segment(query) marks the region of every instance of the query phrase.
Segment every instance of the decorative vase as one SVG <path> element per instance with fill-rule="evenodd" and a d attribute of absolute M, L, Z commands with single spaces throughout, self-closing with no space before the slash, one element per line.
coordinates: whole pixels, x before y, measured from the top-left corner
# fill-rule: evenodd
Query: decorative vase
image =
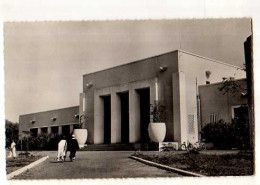
<path fill-rule="evenodd" d="M 159 123 L 150 123 L 148 127 L 149 136 L 152 141 L 157 143 L 162 142 L 163 142 L 164 139 L 166 134 L 166 127 L 165 123 L 161 123 L 163 122 Z"/>
<path fill-rule="evenodd" d="M 83 148 L 85 143 L 87 140 L 88 133 L 87 129 L 74 129 L 74 133 L 75 137 L 77 140 L 80 148 Z"/>

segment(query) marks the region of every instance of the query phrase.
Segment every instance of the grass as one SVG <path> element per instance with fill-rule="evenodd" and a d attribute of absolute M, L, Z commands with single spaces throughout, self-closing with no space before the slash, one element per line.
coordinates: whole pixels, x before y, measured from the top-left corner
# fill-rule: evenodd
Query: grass
<path fill-rule="evenodd" d="M 8 174 L 25 166 L 28 165 L 33 162 L 39 159 L 42 156 L 31 156 L 27 158 L 23 157 L 9 158 L 6 159 L 6 168 L 7 174 Z"/>
<path fill-rule="evenodd" d="M 226 154 L 219 155 L 201 154 L 202 153 L 197 154 L 187 153 L 181 154 L 161 152 L 153 155 L 135 154 L 135 156 L 151 161 L 161 164 L 177 168 L 184 170 L 193 172 L 208 176 L 240 176 L 253 175 L 254 171 L 254 160 L 253 153 L 248 153 Z"/>

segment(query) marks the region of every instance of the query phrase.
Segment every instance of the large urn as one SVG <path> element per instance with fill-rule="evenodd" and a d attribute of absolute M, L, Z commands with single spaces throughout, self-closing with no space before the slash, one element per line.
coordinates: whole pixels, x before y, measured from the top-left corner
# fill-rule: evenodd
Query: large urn
<path fill-rule="evenodd" d="M 87 129 L 74 129 L 73 135 L 74 133 L 75 137 L 77 140 L 80 148 L 83 148 L 87 140 L 88 133 Z"/>
<path fill-rule="evenodd" d="M 165 123 L 161 122 L 159 123 L 150 123 L 148 127 L 149 136 L 152 141 L 157 143 L 162 142 L 163 142 L 164 139 L 166 134 L 166 127 Z"/>

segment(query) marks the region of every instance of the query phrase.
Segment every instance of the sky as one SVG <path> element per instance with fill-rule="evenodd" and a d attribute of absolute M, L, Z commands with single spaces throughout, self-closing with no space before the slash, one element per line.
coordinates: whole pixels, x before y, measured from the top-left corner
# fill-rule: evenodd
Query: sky
<path fill-rule="evenodd" d="M 251 23 L 250 19 L 211 19 L 197 20 L 192 19 L 188 20 L 161 20 L 131 21 L 103 21 L 31 22 L 8 22 L 4 23 L 4 45 L 5 99 L 5 118 L 11 121 L 18 122 L 19 115 L 56 109 L 78 105 L 79 103 L 79 93 L 83 92 L 82 75 L 149 57 L 179 49 L 224 62 L 242 67 L 244 62 L 244 52 L 243 44 L 246 39 L 251 33 Z"/>

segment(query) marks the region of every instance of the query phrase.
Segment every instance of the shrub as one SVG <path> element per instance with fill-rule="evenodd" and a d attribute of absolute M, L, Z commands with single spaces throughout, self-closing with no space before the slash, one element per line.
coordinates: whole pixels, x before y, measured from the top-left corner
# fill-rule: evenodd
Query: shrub
<path fill-rule="evenodd" d="M 58 144 L 61 139 L 61 136 L 57 134 L 53 134 L 49 135 L 50 139 L 49 138 L 48 148 L 46 149 L 51 150 L 57 150 L 57 148 Z"/>
<path fill-rule="evenodd" d="M 187 153 L 196 155 L 200 153 L 199 152 L 197 148 L 193 147 L 193 148 L 188 150 Z"/>
<path fill-rule="evenodd" d="M 23 147 L 22 145 L 23 150 L 27 150 L 26 149 L 28 143 L 28 150 L 57 150 L 58 143 L 62 137 L 57 134 L 40 134 L 40 135 L 35 137 L 31 136 L 24 138 L 22 142 Z M 21 140 L 20 140 L 18 145 L 17 148 L 20 149 L 21 147 Z"/>
<path fill-rule="evenodd" d="M 233 143 L 231 135 L 232 129 L 231 125 L 227 123 L 222 120 L 219 121 L 215 123 L 213 123 L 206 124 L 206 125 L 202 130 L 202 138 L 203 138 L 208 142 L 212 142 L 216 148 L 221 149 L 233 148 L 232 147 L 232 143 Z"/>
<path fill-rule="evenodd" d="M 166 118 L 166 107 L 159 102 L 155 100 L 153 104 L 150 105 L 150 112 L 151 118 L 151 122 L 155 123 L 158 122 L 165 122 Z"/>
<path fill-rule="evenodd" d="M 241 115 L 239 119 L 234 119 L 232 123 L 233 128 L 233 132 L 232 132 L 234 140 L 235 143 L 237 148 L 244 150 L 246 150 L 250 148 L 250 142 L 249 127 L 249 123 L 248 116 L 246 115 Z"/>
<path fill-rule="evenodd" d="M 247 117 L 241 117 L 241 118 L 233 120 L 231 124 L 227 123 L 222 120 L 219 121 L 215 123 L 211 123 L 207 124 L 203 128 L 201 133 L 203 138 L 208 142 L 212 142 L 217 149 L 229 149 L 233 148 L 244 149 L 248 149 L 249 147 L 249 134 L 248 121 Z"/>

